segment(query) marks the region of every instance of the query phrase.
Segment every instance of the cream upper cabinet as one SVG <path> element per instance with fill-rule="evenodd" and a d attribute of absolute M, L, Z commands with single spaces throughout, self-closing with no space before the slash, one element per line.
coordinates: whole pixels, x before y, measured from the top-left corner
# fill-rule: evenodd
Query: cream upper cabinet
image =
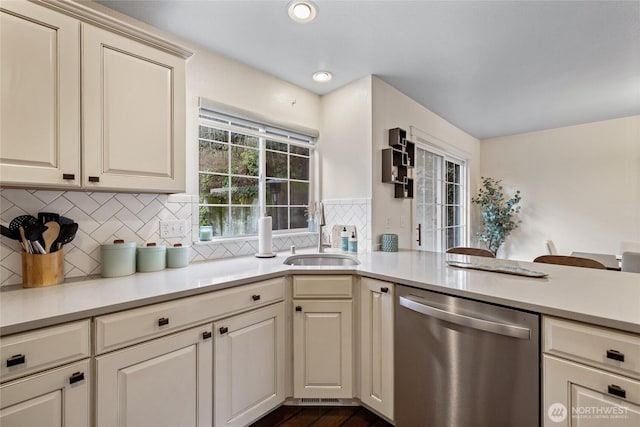
<path fill-rule="evenodd" d="M 78 20 L 26 1 L 8 1 L 0 3 L 0 184 L 7 185 L 66 187 L 79 187 L 81 183 L 80 165 L 80 24 Z"/>
<path fill-rule="evenodd" d="M 245 426 L 282 403 L 285 398 L 285 323 L 284 302 L 269 306 L 219 321 L 214 324 L 214 414 L 216 427 L 233 426 Z"/>
<path fill-rule="evenodd" d="M 362 278 L 360 288 L 360 385 L 361 401 L 389 419 L 393 419 L 394 381 L 394 342 L 393 338 L 394 328 L 394 284 L 367 278 Z"/>
<path fill-rule="evenodd" d="M 53 3 L 46 5 L 56 10 L 26 1 L 6 1 L 0 7 L 0 79 L 1 83 L 0 128 L 0 185 L 7 186 L 65 188 L 81 187 L 88 190 L 131 191 L 168 193 L 185 191 L 185 59 L 190 53 L 177 46 L 103 15 L 95 15 L 87 7 L 73 3 Z M 99 22 L 100 27 L 85 22 Z"/>
<path fill-rule="evenodd" d="M 185 62 L 181 58 L 103 29 L 83 24 L 82 29 L 82 83 L 84 173 L 83 184 L 86 188 L 115 189 L 126 188 L 135 191 L 179 192 L 185 190 Z"/>

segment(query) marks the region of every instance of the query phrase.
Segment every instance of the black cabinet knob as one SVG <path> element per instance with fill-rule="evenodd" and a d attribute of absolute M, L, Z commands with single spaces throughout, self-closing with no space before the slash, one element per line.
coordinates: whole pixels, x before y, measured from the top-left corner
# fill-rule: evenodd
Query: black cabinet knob
<path fill-rule="evenodd" d="M 302 311 L 302 307 L 300 306 L 296 306 L 295 309 L 296 312 L 300 312 Z"/>
<path fill-rule="evenodd" d="M 100 180 L 101 179 L 97 176 L 89 176 L 88 179 L 88 181 L 94 183 L 98 183 Z"/>
<path fill-rule="evenodd" d="M 75 174 L 67 174 L 63 173 L 63 180 L 74 180 L 75 178 Z"/>
<path fill-rule="evenodd" d="M 169 324 L 169 318 L 163 318 L 165 317 L 158 319 L 158 326 L 164 326 Z"/>
<path fill-rule="evenodd" d="M 261 297 L 258 293 L 257 295 L 252 295 L 252 300 L 255 301 L 259 301 Z"/>
<path fill-rule="evenodd" d="M 7 358 L 6 365 L 8 367 L 10 367 L 25 363 L 26 359 L 25 355 L 21 354 L 16 354 L 18 355 L 11 356 L 8 360 Z"/>
<path fill-rule="evenodd" d="M 625 361 L 625 357 L 624 354 L 616 350 L 610 349 L 606 351 L 606 357 L 610 359 L 618 361 L 623 362 Z"/>
<path fill-rule="evenodd" d="M 387 288 L 389 287 L 383 287 L 379 290 L 383 293 L 387 293 L 389 289 Z"/>
<path fill-rule="evenodd" d="M 626 390 L 622 389 L 621 387 L 614 384 L 608 386 L 608 393 L 622 398 L 626 398 Z"/>
<path fill-rule="evenodd" d="M 220 334 L 222 335 L 228 333 L 228 327 L 220 327 L 219 330 Z"/>
<path fill-rule="evenodd" d="M 208 339 L 212 337 L 212 332 L 208 331 L 204 331 L 206 332 L 202 332 L 202 338 L 204 339 Z"/>
<path fill-rule="evenodd" d="M 72 384 L 84 380 L 84 373 L 82 372 L 74 372 L 69 379 L 69 383 Z"/>

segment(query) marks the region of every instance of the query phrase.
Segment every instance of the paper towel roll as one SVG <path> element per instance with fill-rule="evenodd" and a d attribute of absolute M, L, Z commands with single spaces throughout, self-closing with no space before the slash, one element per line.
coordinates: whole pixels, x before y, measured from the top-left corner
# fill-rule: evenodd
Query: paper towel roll
<path fill-rule="evenodd" d="M 259 247 L 258 255 L 272 255 L 272 219 L 270 216 L 266 216 L 259 219 L 258 228 L 258 249 Z"/>

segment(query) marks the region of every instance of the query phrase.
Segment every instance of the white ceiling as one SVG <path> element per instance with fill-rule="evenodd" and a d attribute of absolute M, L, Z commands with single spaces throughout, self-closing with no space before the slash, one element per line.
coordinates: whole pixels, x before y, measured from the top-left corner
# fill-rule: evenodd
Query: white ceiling
<path fill-rule="evenodd" d="M 453 124 L 480 139 L 640 114 L 640 1 L 546 2 L 511 1 L 507 2 L 360 1 L 315 0 L 319 14 L 314 22 L 306 24 L 294 23 L 287 15 L 287 1 L 210 0 L 134 1 L 101 0 L 99 3 L 319 94 L 324 94 L 366 75 L 376 75 Z M 323 84 L 312 82 L 311 75 L 318 70 L 329 70 L 335 75 L 331 82 Z"/>

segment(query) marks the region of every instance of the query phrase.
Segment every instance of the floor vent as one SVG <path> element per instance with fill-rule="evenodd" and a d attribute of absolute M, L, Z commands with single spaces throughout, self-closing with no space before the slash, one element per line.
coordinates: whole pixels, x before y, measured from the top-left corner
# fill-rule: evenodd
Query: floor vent
<path fill-rule="evenodd" d="M 299 400 L 299 404 L 304 405 L 339 405 L 342 403 L 341 399 L 331 398 L 300 398 Z"/>

